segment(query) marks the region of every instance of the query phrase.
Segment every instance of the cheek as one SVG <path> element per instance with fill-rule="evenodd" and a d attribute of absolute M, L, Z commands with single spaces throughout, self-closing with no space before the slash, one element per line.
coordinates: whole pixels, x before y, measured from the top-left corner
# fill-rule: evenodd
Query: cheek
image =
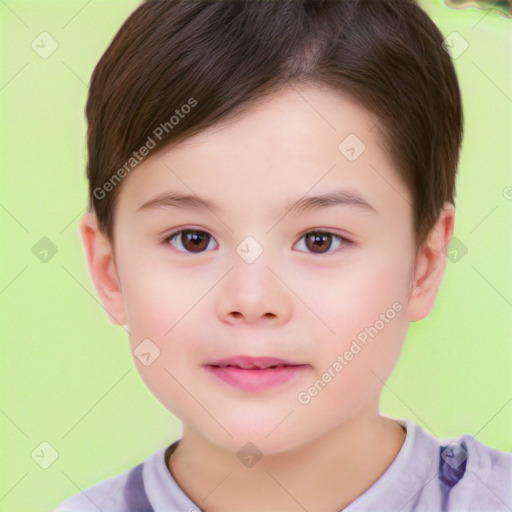
<path fill-rule="evenodd" d="M 201 277 L 195 273 L 179 273 L 174 269 L 167 266 L 154 264 L 133 266 L 128 273 L 129 278 L 125 284 L 123 291 L 130 331 L 147 336 L 153 335 L 158 338 L 170 336 L 174 328 L 192 309 L 199 300 L 208 290 Z"/>
<path fill-rule="evenodd" d="M 323 415 L 326 425 L 334 426 L 349 419 L 379 395 L 386 381 L 391 374 L 399 357 L 408 327 L 406 311 L 397 301 L 393 307 L 382 309 L 378 307 L 378 301 L 373 297 L 371 306 L 366 300 L 362 309 L 346 312 L 346 317 L 338 316 L 337 335 L 330 344 L 325 344 L 321 359 L 317 360 L 315 377 L 297 398 L 298 405 L 311 413 L 307 416 L 313 418 L 318 414 Z M 334 409 L 331 404 L 338 404 Z"/>
<path fill-rule="evenodd" d="M 399 356 L 408 327 L 406 308 L 407 284 L 407 264 L 391 253 L 385 258 L 377 255 L 370 264 L 368 259 L 362 260 L 361 265 L 350 265 L 350 271 L 334 279 L 335 284 L 329 284 L 328 293 L 325 294 L 321 317 L 335 334 L 327 334 L 324 356 L 329 364 L 334 363 L 339 355 L 345 356 L 346 365 L 341 373 L 345 376 L 338 381 L 346 380 L 349 387 L 360 384 L 364 381 L 379 382 L 371 370 L 383 380 L 389 376 Z"/>
<path fill-rule="evenodd" d="M 181 373 L 201 361 L 205 351 L 205 324 L 207 320 L 202 309 L 204 303 L 200 300 L 208 290 L 204 282 L 204 276 L 192 276 L 183 273 L 179 274 L 154 266 L 145 273 L 142 269 L 132 274 L 133 278 L 126 287 L 129 336 L 132 352 L 144 340 L 149 339 L 159 354 L 158 359 L 149 367 L 136 363 L 147 384 L 155 391 L 162 380 L 169 381 L 170 377 L 165 369 L 182 379 Z"/>
<path fill-rule="evenodd" d="M 208 339 L 205 335 L 206 327 L 191 314 L 184 316 L 181 312 L 177 319 L 171 323 L 162 323 L 159 313 L 155 313 L 155 324 L 145 323 L 150 318 L 151 312 L 145 310 L 146 318 L 140 321 L 139 327 L 144 328 L 144 332 L 157 332 L 152 338 L 159 356 L 149 365 L 144 365 L 134 354 L 134 362 L 141 378 L 146 386 L 160 403 L 183 422 L 193 424 L 201 417 L 200 424 L 206 424 L 211 421 L 199 404 L 204 401 L 205 388 L 198 386 L 197 381 L 201 371 L 200 365 L 205 363 Z M 133 337 L 136 333 L 135 329 L 130 331 L 130 340 L 133 349 Z M 200 402 L 194 400 L 194 396 L 201 397 Z M 213 397 L 218 400 L 218 396 Z"/>
<path fill-rule="evenodd" d="M 361 258 L 360 264 L 350 265 L 336 273 L 326 277 L 323 284 L 324 293 L 317 296 L 320 315 L 338 336 L 345 338 L 354 336 L 366 327 L 375 323 L 384 314 L 394 318 L 396 310 L 405 309 L 408 287 L 408 281 L 405 263 L 390 256 L 383 258 L 377 255 L 373 258 Z"/>

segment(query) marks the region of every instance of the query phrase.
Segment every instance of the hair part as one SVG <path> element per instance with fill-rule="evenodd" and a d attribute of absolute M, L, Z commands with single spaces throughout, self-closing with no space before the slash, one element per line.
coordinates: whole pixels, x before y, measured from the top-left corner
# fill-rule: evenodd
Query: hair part
<path fill-rule="evenodd" d="M 451 57 L 442 47 L 443 37 L 436 25 L 414 0 L 146 0 L 126 19 L 93 71 L 86 108 L 88 156 L 89 209 L 96 213 L 100 228 L 113 242 L 116 199 L 122 188 L 122 180 L 144 157 L 180 143 L 214 125 L 230 121 L 287 85 L 301 83 L 324 86 L 352 100 L 380 119 L 376 127 L 397 171 L 413 198 L 415 241 L 419 248 L 434 225 L 445 202 L 454 203 L 456 175 L 463 133 L 463 116 L 460 89 Z"/>

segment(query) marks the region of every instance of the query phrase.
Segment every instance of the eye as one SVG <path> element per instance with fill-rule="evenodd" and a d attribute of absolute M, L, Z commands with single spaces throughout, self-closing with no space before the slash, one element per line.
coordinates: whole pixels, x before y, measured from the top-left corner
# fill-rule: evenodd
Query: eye
<path fill-rule="evenodd" d="M 181 252 L 198 254 L 204 252 L 209 248 L 212 249 L 211 243 L 216 241 L 209 233 L 199 230 L 186 229 L 174 232 L 168 236 L 162 241 L 162 245 L 171 245 Z M 342 236 L 327 232 L 319 231 L 312 231 L 304 235 L 299 241 L 298 245 L 305 245 L 306 251 L 315 254 L 326 254 L 334 252 L 332 248 L 336 249 L 342 246 L 348 247 L 354 244 L 354 243 Z"/>
<path fill-rule="evenodd" d="M 210 246 L 210 241 L 214 241 L 213 237 L 204 231 L 194 230 L 180 230 L 166 237 L 161 244 L 165 245 L 170 244 L 181 252 L 201 253 Z"/>
<path fill-rule="evenodd" d="M 333 251 L 329 251 L 333 245 L 333 239 L 337 240 L 334 242 L 335 248 L 342 246 L 348 247 L 354 243 L 344 237 L 331 233 L 318 231 L 314 231 L 305 234 L 299 241 L 299 245 L 302 240 L 307 250 L 315 254 L 326 254 Z"/>

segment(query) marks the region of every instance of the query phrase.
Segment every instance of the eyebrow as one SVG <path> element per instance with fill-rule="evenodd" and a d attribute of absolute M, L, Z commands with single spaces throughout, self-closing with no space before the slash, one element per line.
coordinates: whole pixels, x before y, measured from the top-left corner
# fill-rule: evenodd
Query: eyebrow
<path fill-rule="evenodd" d="M 348 189 L 334 191 L 326 194 L 313 196 L 304 197 L 294 202 L 287 203 L 284 209 L 287 214 L 301 214 L 334 206 L 352 206 L 371 213 L 377 213 L 376 208 L 369 203 L 357 190 Z M 221 208 L 213 202 L 195 195 L 190 195 L 171 192 L 166 192 L 143 204 L 137 211 L 151 210 L 156 209 L 169 209 L 180 208 L 185 209 L 210 210 L 214 212 L 222 212 Z"/>

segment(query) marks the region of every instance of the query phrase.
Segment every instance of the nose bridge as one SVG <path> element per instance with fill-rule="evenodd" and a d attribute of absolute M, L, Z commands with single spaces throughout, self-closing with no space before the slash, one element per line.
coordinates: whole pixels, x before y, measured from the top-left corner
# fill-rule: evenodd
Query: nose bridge
<path fill-rule="evenodd" d="M 248 237 L 239 244 L 231 261 L 232 269 L 226 276 L 219 292 L 217 304 L 219 316 L 223 319 L 236 319 L 254 322 L 263 317 L 272 318 L 276 321 L 285 321 L 289 318 L 291 307 L 290 298 L 285 286 L 276 276 L 274 267 L 279 268 L 278 263 L 271 250 L 268 250 L 253 237 Z"/>
<path fill-rule="evenodd" d="M 253 294 L 259 293 L 263 293 L 266 287 L 273 286 L 270 277 L 274 277 L 268 268 L 276 264 L 271 261 L 271 256 L 270 251 L 263 250 L 262 254 L 257 255 L 252 247 L 247 250 L 247 245 L 241 245 L 237 250 L 237 254 L 233 262 L 232 278 L 233 284 L 242 291 L 253 292 Z"/>

